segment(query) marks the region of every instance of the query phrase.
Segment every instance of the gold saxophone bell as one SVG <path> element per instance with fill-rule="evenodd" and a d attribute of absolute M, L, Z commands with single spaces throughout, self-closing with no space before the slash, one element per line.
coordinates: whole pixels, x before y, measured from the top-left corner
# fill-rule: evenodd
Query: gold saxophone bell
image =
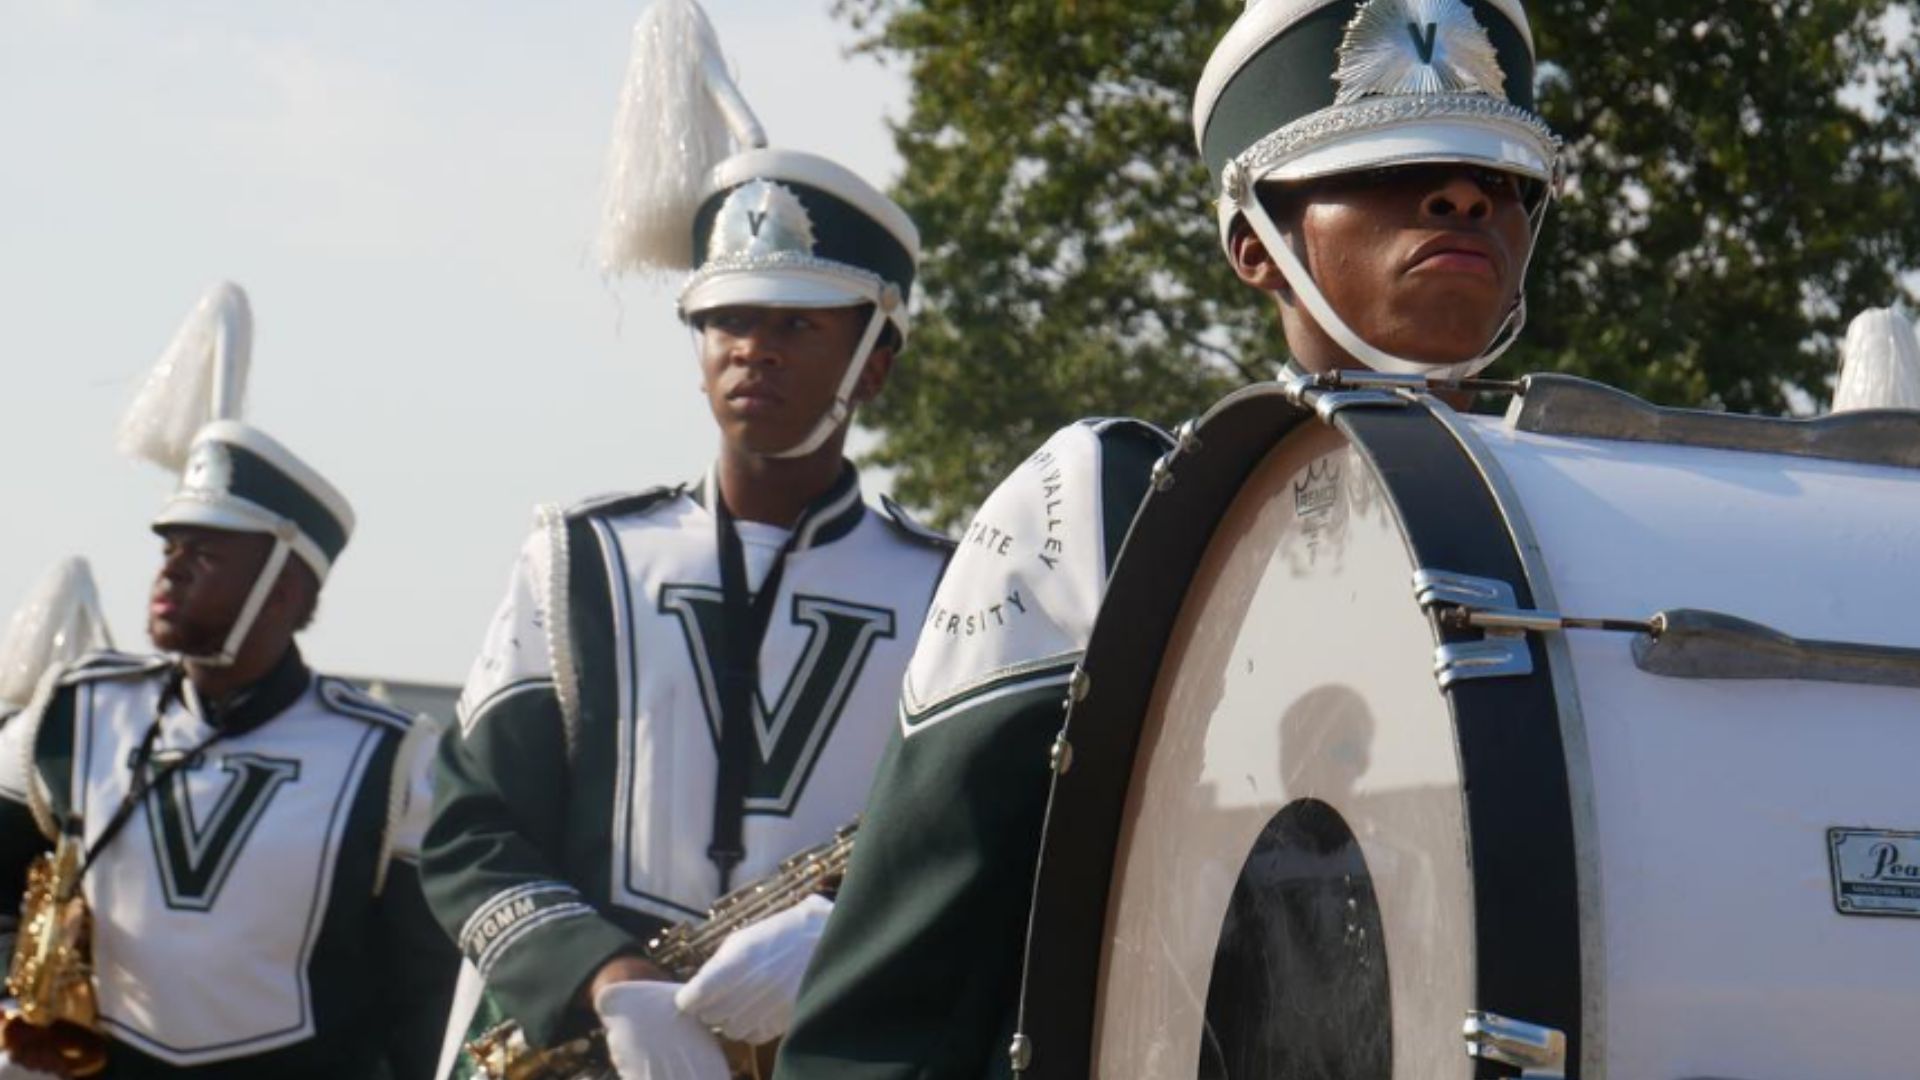
<path fill-rule="evenodd" d="M 100 1025 L 91 967 L 92 919 L 80 890 L 81 840 L 76 831 L 61 836 L 54 851 L 38 858 L 29 868 L 20 929 L 8 977 L 8 987 L 18 1002 L 0 1021 L 0 1046 L 21 1063 L 57 1062 L 64 1077 L 93 1077 L 106 1068 L 108 1043 Z"/>

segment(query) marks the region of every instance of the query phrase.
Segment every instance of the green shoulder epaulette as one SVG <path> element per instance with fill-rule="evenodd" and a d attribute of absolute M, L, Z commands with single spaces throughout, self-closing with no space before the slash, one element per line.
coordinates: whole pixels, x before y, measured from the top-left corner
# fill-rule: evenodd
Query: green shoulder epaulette
<path fill-rule="evenodd" d="M 663 485 L 637 492 L 616 493 L 606 494 L 583 500 L 566 508 L 563 512 L 568 521 L 586 517 L 615 517 L 646 511 L 685 491 L 685 484 Z"/>
<path fill-rule="evenodd" d="M 957 547 L 957 541 L 947 535 L 922 524 L 912 518 L 905 508 L 886 495 L 882 495 L 880 499 L 883 519 L 897 532 L 915 542 L 938 549 L 945 553 L 950 553 Z"/>
<path fill-rule="evenodd" d="M 64 670 L 59 677 L 59 685 L 73 685 L 84 682 L 133 677 L 165 668 L 173 662 L 169 657 L 162 655 L 143 655 L 109 651 L 100 651 L 84 655 Z"/>
<path fill-rule="evenodd" d="M 321 703 L 336 713 L 389 727 L 403 734 L 410 730 L 417 719 L 414 715 L 390 706 L 353 684 L 337 677 L 316 676 L 317 696 Z"/>

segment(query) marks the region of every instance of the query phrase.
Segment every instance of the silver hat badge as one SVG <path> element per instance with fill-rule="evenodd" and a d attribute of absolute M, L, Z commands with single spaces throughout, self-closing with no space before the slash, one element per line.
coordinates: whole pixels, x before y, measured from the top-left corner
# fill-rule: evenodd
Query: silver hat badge
<path fill-rule="evenodd" d="M 226 447 L 217 441 L 207 440 L 192 447 L 182 477 L 181 487 L 184 491 L 201 495 L 224 496 L 230 492 L 232 480 L 232 462 Z"/>
<path fill-rule="evenodd" d="M 1490 36 L 1463 0 L 1368 0 L 1348 26 L 1338 53 L 1336 104 L 1347 104 L 1375 95 L 1397 96 L 1466 93 L 1504 97 L 1505 76 Z"/>
<path fill-rule="evenodd" d="M 807 210 L 792 190 L 778 183 L 755 179 L 735 190 L 722 205 L 710 237 L 707 254 L 707 262 L 757 261 L 785 255 L 810 256 L 814 254 L 815 237 L 813 224 Z"/>

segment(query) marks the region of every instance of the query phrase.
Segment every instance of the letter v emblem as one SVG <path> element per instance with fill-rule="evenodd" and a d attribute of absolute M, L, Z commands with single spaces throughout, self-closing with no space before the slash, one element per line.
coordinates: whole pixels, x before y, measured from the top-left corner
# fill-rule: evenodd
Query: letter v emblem
<path fill-rule="evenodd" d="M 877 642 L 895 637 L 894 611 L 820 597 L 795 595 L 788 623 L 806 630 L 806 641 L 776 700 L 768 702 L 764 685 L 752 705 L 756 754 L 750 766 L 746 812 L 788 814 L 800 796 Z M 720 727 L 716 674 L 725 617 L 723 593 L 712 586 L 668 584 L 660 592 L 659 610 L 679 620 L 699 682 L 710 733 L 717 751 Z"/>
<path fill-rule="evenodd" d="M 1421 59 L 1422 63 L 1430 66 L 1433 62 L 1437 38 L 1437 23 L 1427 23 L 1423 35 L 1419 24 L 1409 21 L 1407 28 Z"/>
<path fill-rule="evenodd" d="M 168 906 L 177 910 L 209 911 L 213 907 L 239 856 L 279 787 L 299 779 L 300 762 L 244 753 L 229 754 L 219 763 L 229 781 L 204 820 L 197 819 L 188 795 L 186 769 L 175 769 L 147 793 L 144 808 Z"/>

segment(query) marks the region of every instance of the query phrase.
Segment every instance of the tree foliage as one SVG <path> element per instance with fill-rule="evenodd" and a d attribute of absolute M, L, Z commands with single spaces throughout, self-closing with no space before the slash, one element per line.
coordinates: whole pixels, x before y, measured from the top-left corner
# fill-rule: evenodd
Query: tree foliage
<path fill-rule="evenodd" d="M 1240 10 L 1238 0 L 839 0 L 839 11 L 864 34 L 863 49 L 908 69 L 910 109 L 895 131 L 906 168 L 894 192 L 927 237 L 916 335 L 886 394 L 863 416 L 883 437 L 872 459 L 896 469 L 900 496 L 952 525 L 1053 428 L 1082 415 L 1134 415 L 1169 423 L 1196 413 L 1234 384 L 1267 376 L 1285 356 L 1269 302 L 1234 279 L 1219 251 L 1208 178 L 1192 147 L 1191 96 L 1210 51 Z M 1900 271 L 1920 266 L 1920 40 L 1899 35 L 1920 20 L 1920 0 L 1711 0 L 1650 4 L 1554 0 L 1530 11 L 1542 60 L 1541 109 L 1567 142 L 1570 179 L 1532 269 L 1530 328 L 1501 368 L 1584 373 L 1663 402 L 1780 412 L 1798 389 L 1824 398 L 1838 340 L 1853 312 L 1901 297 Z"/>

